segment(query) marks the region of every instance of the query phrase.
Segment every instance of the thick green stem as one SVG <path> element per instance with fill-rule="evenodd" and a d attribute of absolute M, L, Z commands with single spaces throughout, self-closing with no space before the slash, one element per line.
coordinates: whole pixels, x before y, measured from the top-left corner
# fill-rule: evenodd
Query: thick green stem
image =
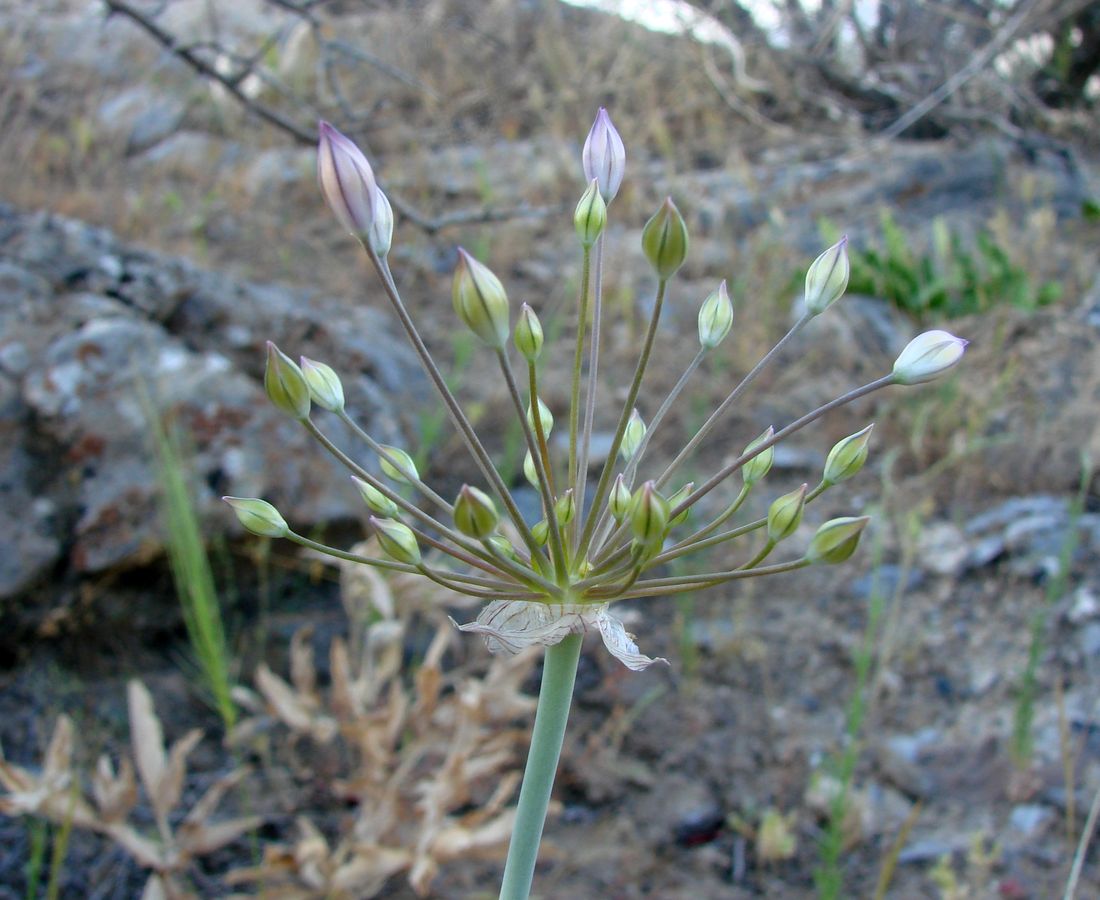
<path fill-rule="evenodd" d="M 528 758 L 520 793 L 515 822 L 499 896 L 501 900 L 528 900 L 550 797 L 562 746 L 570 708 L 583 635 L 573 634 L 546 650 L 539 698 Z"/>

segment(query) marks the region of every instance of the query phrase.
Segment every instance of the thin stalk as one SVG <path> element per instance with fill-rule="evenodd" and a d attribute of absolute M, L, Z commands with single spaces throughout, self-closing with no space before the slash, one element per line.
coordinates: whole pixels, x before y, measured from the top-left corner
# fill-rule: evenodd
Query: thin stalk
<path fill-rule="evenodd" d="M 578 488 L 577 465 L 578 439 L 580 404 L 580 387 L 582 376 L 583 353 L 588 321 L 589 291 L 591 268 L 591 246 L 583 246 L 581 283 L 578 307 L 577 334 L 571 380 L 571 387 L 569 413 L 569 435 L 567 476 L 569 485 L 574 487 L 575 495 Z"/>
<path fill-rule="evenodd" d="M 546 648 L 540 692 L 529 752 L 520 793 L 512 835 L 499 896 L 501 900 L 526 900 L 529 896 L 547 811 L 567 724 L 582 641 L 582 635 L 571 634 L 557 644 Z"/>
<path fill-rule="evenodd" d="M 695 449 L 729 408 L 735 403 L 761 372 L 778 354 L 781 350 L 813 317 L 811 313 L 804 313 L 774 347 L 765 354 L 711 415 L 662 473 L 656 481 L 658 487 L 664 485 L 674 472 Z"/>
<path fill-rule="evenodd" d="M 557 496 L 555 486 L 554 475 L 550 459 L 547 437 L 543 432 L 541 417 L 537 417 L 535 430 L 539 449 L 546 472 L 549 489 L 551 496 Z M 529 403 L 533 408 L 537 408 L 537 401 L 539 397 L 537 370 L 534 362 L 528 362 Z"/>
<path fill-rule="evenodd" d="M 542 420 L 539 412 L 537 396 L 532 396 L 530 402 L 537 435 L 532 431 L 507 353 L 499 347 L 496 354 L 510 395 L 516 410 L 535 467 L 546 518 L 548 523 L 548 534 L 555 573 L 559 583 L 564 583 L 567 574 L 565 558 L 547 468 L 544 464 L 542 450 L 546 443 Z"/>
<path fill-rule="evenodd" d="M 584 559 L 610 485 L 615 461 L 632 411 L 640 389 L 656 335 L 667 287 L 667 278 L 659 281 L 653 310 L 643 345 L 613 439 L 594 494 L 591 508 L 577 546 L 575 558 Z M 583 510 L 583 505 L 578 501 L 578 510 Z"/>
<path fill-rule="evenodd" d="M 490 591 L 474 590 L 466 586 L 456 587 L 457 582 L 449 578 L 447 573 L 440 572 L 422 564 L 416 567 L 419 572 L 429 580 L 449 590 L 461 593 L 465 595 L 481 599 L 495 600 L 510 599 L 531 599 L 541 596 L 536 594 L 513 595 L 496 588 Z"/>
<path fill-rule="evenodd" d="M 622 600 L 653 596 L 660 596 L 672 593 L 687 593 L 705 589 L 735 580 L 772 575 L 799 569 L 810 565 L 809 560 L 801 559 L 748 570 L 735 570 L 730 572 L 714 573 L 695 577 L 712 579 L 696 583 L 690 580 L 674 578 L 660 579 L 649 579 L 638 582 L 634 588 L 619 596 L 607 597 L 591 592 L 585 595 L 584 600 L 603 602 L 613 600 Z"/>
<path fill-rule="evenodd" d="M 748 570 L 757 567 L 772 551 L 776 547 L 776 542 L 769 538 L 761 549 L 748 563 L 744 564 L 741 568 Z"/>
<path fill-rule="evenodd" d="M 761 518 L 733 529 L 695 541 L 685 541 L 678 544 L 654 558 L 652 562 L 653 566 L 668 562 L 681 556 L 701 550 L 743 536 L 768 524 L 766 518 Z"/>
<path fill-rule="evenodd" d="M 715 531 L 738 511 L 751 491 L 751 486 L 744 483 L 735 500 L 720 514 L 706 526 L 678 542 L 670 549 L 674 550 L 692 544 L 696 541 L 704 539 Z M 812 498 L 807 495 L 806 503 Z"/>
<path fill-rule="evenodd" d="M 594 426 L 601 333 L 604 234 L 596 239 L 592 297 L 593 309 L 585 401 L 585 413 L 574 487 L 577 513 L 572 525 L 574 559 L 580 559 L 576 538 L 580 520 L 584 514 L 591 439 Z"/>
<path fill-rule="evenodd" d="M 503 504 L 533 558 L 546 559 L 504 482 L 465 414 L 450 390 L 422 339 L 401 298 L 387 261 L 378 257 L 372 248 L 364 243 L 364 248 L 381 281 L 387 296 L 421 363 L 441 398 L 453 422 L 458 429 L 478 467 Z"/>

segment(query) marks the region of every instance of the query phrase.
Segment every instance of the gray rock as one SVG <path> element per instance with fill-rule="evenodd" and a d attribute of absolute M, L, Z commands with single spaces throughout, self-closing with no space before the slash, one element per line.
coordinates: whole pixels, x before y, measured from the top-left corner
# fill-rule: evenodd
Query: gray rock
<path fill-rule="evenodd" d="M 179 127 L 186 111 L 186 104 L 180 99 L 156 89 L 145 82 L 128 87 L 103 102 L 97 111 L 96 121 L 104 136 L 123 140 L 128 154 L 139 153 L 165 139 Z"/>
<path fill-rule="evenodd" d="M 1009 835 L 1013 843 L 1027 842 L 1038 838 L 1055 817 L 1055 812 L 1051 807 L 1038 804 L 1022 804 L 1013 808 L 1009 817 Z"/>

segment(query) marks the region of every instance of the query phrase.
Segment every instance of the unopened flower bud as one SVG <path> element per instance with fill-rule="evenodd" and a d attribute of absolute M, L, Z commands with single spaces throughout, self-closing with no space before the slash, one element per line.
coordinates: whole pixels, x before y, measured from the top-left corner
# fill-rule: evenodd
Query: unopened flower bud
<path fill-rule="evenodd" d="M 868 444 L 873 427 L 873 423 L 860 431 L 841 440 L 830 451 L 826 460 L 822 479 L 825 484 L 831 486 L 853 477 L 861 470 L 868 456 Z"/>
<path fill-rule="evenodd" d="M 251 533 L 268 537 L 285 537 L 289 530 L 288 525 L 276 508 L 269 503 L 260 499 L 225 496 L 223 500 L 232 507 L 241 525 Z"/>
<path fill-rule="evenodd" d="M 669 279 L 682 265 L 686 257 L 689 242 L 686 224 L 679 211 L 670 198 L 666 198 L 665 202 L 643 228 L 642 239 L 642 250 L 662 281 Z"/>
<path fill-rule="evenodd" d="M 317 169 L 320 189 L 328 206 L 347 230 L 361 239 L 370 241 L 370 231 L 376 215 L 377 189 L 375 177 L 368 161 L 359 148 L 349 139 L 327 122 L 321 121 Z"/>
<path fill-rule="evenodd" d="M 383 517 L 394 518 L 398 516 L 400 510 L 395 503 L 367 482 L 355 476 L 351 476 L 361 496 L 371 511 Z"/>
<path fill-rule="evenodd" d="M 643 547 L 650 549 L 660 546 L 668 529 L 670 507 L 668 501 L 657 492 L 654 481 L 647 481 L 634 496 L 631 506 L 631 527 L 634 536 Z"/>
<path fill-rule="evenodd" d="M 575 229 L 582 246 L 589 247 L 593 244 L 602 232 L 606 223 L 606 204 L 601 194 L 597 181 L 593 179 L 579 201 L 574 214 L 574 221 Z"/>
<path fill-rule="evenodd" d="M 533 363 L 538 359 L 541 353 L 544 341 L 544 335 L 541 323 L 534 310 L 525 302 L 521 308 L 514 331 L 514 341 L 517 348 L 527 361 Z"/>
<path fill-rule="evenodd" d="M 536 523 L 531 529 L 534 540 L 539 546 L 543 546 L 547 543 L 549 534 L 549 524 L 545 518 Z"/>
<path fill-rule="evenodd" d="M 674 509 L 689 497 L 694 487 L 694 482 L 689 482 L 682 487 L 669 497 L 668 500 L 670 511 Z M 674 527 L 679 525 L 685 522 L 690 514 L 690 507 L 682 511 L 670 519 L 669 526 Z"/>
<path fill-rule="evenodd" d="M 484 541 L 495 531 L 499 521 L 499 515 L 491 497 L 477 488 L 467 485 L 463 485 L 453 506 L 453 519 L 459 532 L 469 537 Z"/>
<path fill-rule="evenodd" d="M 394 220 L 392 207 L 388 198 L 380 188 L 376 187 L 374 195 L 374 218 L 368 231 L 367 240 L 369 246 L 380 259 L 384 259 L 391 249 Z"/>
<path fill-rule="evenodd" d="M 806 553 L 806 559 L 813 563 L 836 564 L 846 561 L 854 552 L 859 542 L 862 532 L 871 518 L 865 517 L 843 517 L 830 520 L 821 525 L 814 536 Z"/>
<path fill-rule="evenodd" d="M 807 485 L 803 484 L 797 489 L 776 499 L 770 506 L 767 516 L 767 531 L 769 540 L 776 543 L 788 537 L 796 530 L 802 519 L 807 489 Z"/>
<path fill-rule="evenodd" d="M 701 346 L 706 349 L 713 349 L 723 341 L 731 329 L 733 318 L 733 306 L 728 293 L 725 280 L 723 280 L 717 289 L 707 297 L 700 309 L 698 316 L 698 332 Z"/>
<path fill-rule="evenodd" d="M 943 330 L 934 330 L 920 334 L 905 347 L 894 363 L 893 372 L 895 383 L 906 385 L 916 384 L 932 380 L 956 364 L 961 358 L 968 342 Z"/>
<path fill-rule="evenodd" d="M 381 451 L 379 458 L 381 468 L 384 474 L 393 480 L 404 483 L 411 483 L 420 479 L 413 458 L 405 451 L 389 445 L 382 444 L 378 446 Z"/>
<path fill-rule="evenodd" d="M 420 564 L 421 558 L 419 547 L 415 536 L 409 527 L 394 519 L 371 517 L 370 522 L 375 529 L 379 543 L 384 551 L 396 561 L 415 566 Z"/>
<path fill-rule="evenodd" d="M 554 423 L 554 417 L 545 403 L 539 398 L 537 399 L 538 419 L 544 438 L 549 436 L 552 430 Z M 533 431 L 537 432 L 536 423 L 533 409 L 529 404 L 527 412 L 527 421 Z"/>
<path fill-rule="evenodd" d="M 598 183 L 599 191 L 604 201 L 609 204 L 616 195 L 622 182 L 625 170 L 625 148 L 622 140 L 606 110 L 601 107 L 586 139 L 582 152 L 582 163 L 586 181 L 590 183 L 594 180 Z"/>
<path fill-rule="evenodd" d="M 843 236 L 838 243 L 824 251 L 811 265 L 807 273 L 805 285 L 805 308 L 811 315 L 819 315 L 842 296 L 848 285 L 850 268 L 846 247 L 847 243 L 847 236 Z"/>
<path fill-rule="evenodd" d="M 455 311 L 466 326 L 485 343 L 495 348 L 502 348 L 509 334 L 509 307 L 506 293 L 500 281 L 493 272 L 459 247 L 459 261 L 455 271 L 452 286 L 452 297 Z"/>
<path fill-rule="evenodd" d="M 629 510 L 632 497 L 631 492 L 626 485 L 623 474 L 618 474 L 609 493 L 608 505 L 611 513 L 616 522 L 621 522 Z"/>
<path fill-rule="evenodd" d="M 509 559 L 515 558 L 515 550 L 511 542 L 506 538 L 501 535 L 493 535 L 487 540 L 493 549 L 502 556 Z"/>
<path fill-rule="evenodd" d="M 309 417 L 311 402 L 311 391 L 300 368 L 270 340 L 267 344 L 267 358 L 264 379 L 265 390 L 272 403 L 283 412 L 299 420 L 304 420 Z"/>
<path fill-rule="evenodd" d="M 561 526 L 567 525 L 574 518 L 576 511 L 576 503 L 573 489 L 568 489 L 559 497 L 554 506 L 555 516 L 558 523 Z"/>
<path fill-rule="evenodd" d="M 523 472 L 528 483 L 535 487 L 539 487 L 539 481 L 537 469 L 534 460 L 530 451 L 526 451 L 523 466 Z"/>
<path fill-rule="evenodd" d="M 340 378 L 329 365 L 302 356 L 300 362 L 300 368 L 308 387 L 312 401 L 327 410 L 334 412 L 341 412 L 344 407 L 345 398 Z"/>
<path fill-rule="evenodd" d="M 629 417 L 620 446 L 620 455 L 625 462 L 629 462 L 637 452 L 646 434 L 647 428 L 636 407 Z"/>
<path fill-rule="evenodd" d="M 769 472 L 774 460 L 774 445 L 752 457 L 741 467 L 741 473 L 745 485 L 751 487 L 761 480 Z M 774 434 L 774 428 L 770 426 L 763 433 L 747 445 L 742 455 L 746 455 L 753 452 L 759 445 L 771 439 Z"/>

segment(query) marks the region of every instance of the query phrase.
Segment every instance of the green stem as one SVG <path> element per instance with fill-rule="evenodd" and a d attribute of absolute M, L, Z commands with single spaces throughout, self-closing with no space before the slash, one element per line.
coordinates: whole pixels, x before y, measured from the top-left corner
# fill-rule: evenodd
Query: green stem
<path fill-rule="evenodd" d="M 575 351 L 572 371 L 569 416 L 568 485 L 575 488 L 575 496 L 579 494 L 577 487 L 577 456 L 580 406 L 580 386 L 582 374 L 583 353 L 588 321 L 589 290 L 591 263 L 591 248 L 587 246 L 583 250 L 581 283 Z"/>
<path fill-rule="evenodd" d="M 585 396 L 585 412 L 576 471 L 575 495 L 577 514 L 571 526 L 571 534 L 576 538 L 585 506 L 591 438 L 594 426 L 601 336 L 602 308 L 603 258 L 604 235 L 602 234 L 596 239 L 592 294 L 592 316 L 589 358 Z M 574 558 L 579 559 L 581 555 L 576 552 L 578 543 L 574 540 Z"/>
<path fill-rule="evenodd" d="M 539 698 L 527 763 L 520 792 L 515 822 L 499 896 L 501 900 L 528 900 L 547 811 L 567 723 L 582 642 L 582 635 L 572 634 L 546 650 Z"/>

